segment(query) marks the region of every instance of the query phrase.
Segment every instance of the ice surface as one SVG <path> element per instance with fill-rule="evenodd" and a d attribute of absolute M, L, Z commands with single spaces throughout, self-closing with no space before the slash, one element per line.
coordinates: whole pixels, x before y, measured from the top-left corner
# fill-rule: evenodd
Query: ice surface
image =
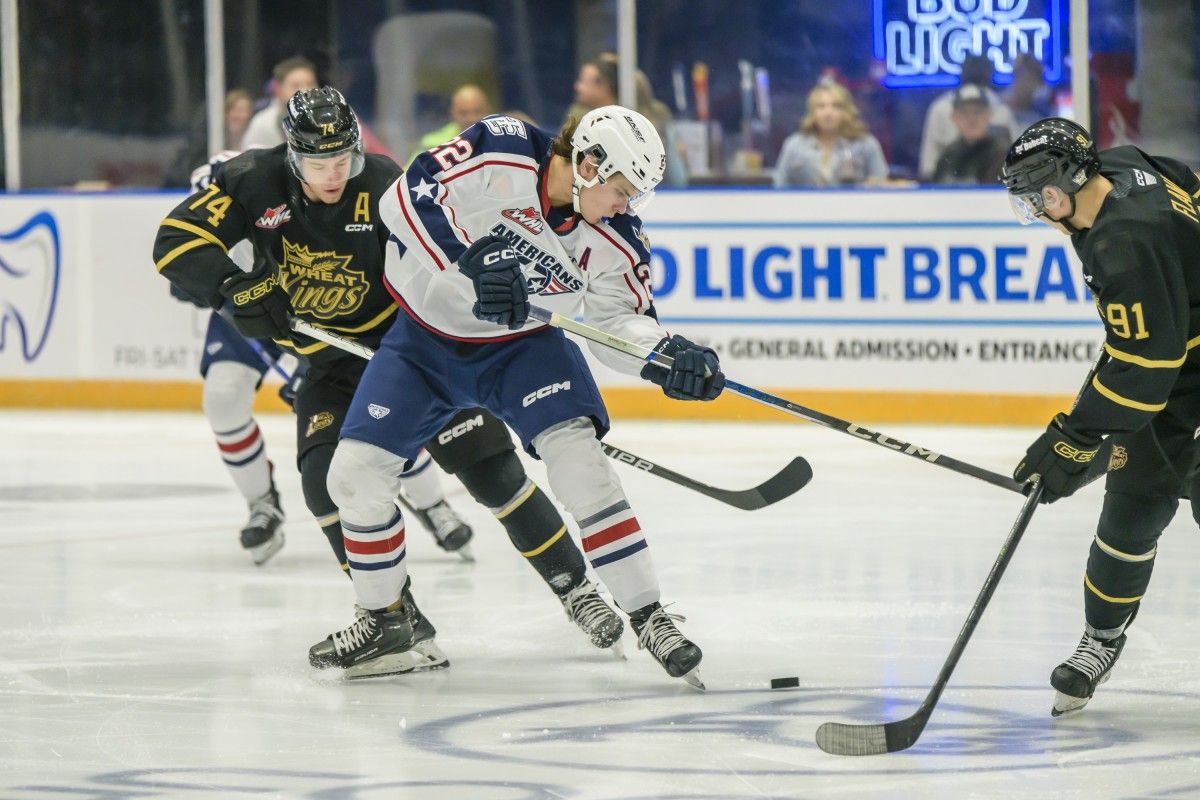
<path fill-rule="evenodd" d="M 1038 513 L 921 741 L 907 753 L 860 759 L 837 758 L 818 751 L 812 734 L 822 721 L 877 722 L 908 715 L 926 693 L 1020 505 L 1021 497 L 823 429 L 785 420 L 773 425 L 617 423 L 610 441 L 697 479 L 731 489 L 755 485 L 799 453 L 811 461 L 816 477 L 801 493 L 763 511 L 741 512 L 621 465 L 617 467 L 651 544 L 666 599 L 689 618 L 683 628 L 704 650 L 705 695 L 668 678 L 626 633 L 627 663 L 592 648 L 486 512 L 449 482 L 451 500 L 476 528 L 475 565 L 443 553 L 413 525 L 408 556 L 417 596 L 453 666 L 439 673 L 349 683 L 308 669 L 306 648 L 352 619 L 353 591 L 303 504 L 294 465 L 294 422 L 283 415 L 261 419 L 288 516 L 286 548 L 265 568 L 255 568 L 236 540 L 246 516 L 200 415 L 7 413 L 0 422 L 0 798 L 439 798 L 479 800 L 662 798 L 1188 798 L 1200 796 L 1200 574 L 1200 536 L 1186 503 L 1162 540 L 1154 580 L 1115 676 L 1079 717 L 1051 720 L 1048 674 L 1073 649 L 1082 628 L 1082 573 L 1101 498 L 1099 487 Z M 1007 473 L 1035 434 L 1033 430 L 897 427 L 890 434 Z M 800 688 L 771 691 L 771 677 L 799 675 Z"/>

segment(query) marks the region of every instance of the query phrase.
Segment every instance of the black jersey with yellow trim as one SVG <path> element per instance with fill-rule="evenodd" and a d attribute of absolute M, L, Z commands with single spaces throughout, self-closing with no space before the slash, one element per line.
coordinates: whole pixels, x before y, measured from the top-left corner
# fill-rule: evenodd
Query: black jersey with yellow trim
<path fill-rule="evenodd" d="M 1073 428 L 1091 436 L 1127 432 L 1139 428 L 1165 407 L 1182 368 L 1200 368 L 1200 199 L 1200 181 L 1187 166 L 1173 159 L 1151 156 L 1130 145 L 1101 152 L 1101 174 L 1113 183 L 1113 190 L 1105 197 L 1092 227 L 1071 237 L 1105 327 L 1107 360 L 1085 389 L 1068 422 Z"/>
<path fill-rule="evenodd" d="M 290 298 L 296 317 L 376 348 L 398 309 L 383 283 L 384 247 L 389 234 L 378 213 L 378 199 L 401 174 L 401 168 L 385 156 L 367 155 L 362 173 L 350 180 L 338 204 L 309 202 L 287 162 L 286 144 L 275 148 L 249 150 L 219 166 L 208 187 L 189 196 L 161 222 L 153 251 L 157 270 L 181 288 L 217 309 L 224 302 L 218 287 L 240 268 L 227 255 L 229 249 L 244 238 L 252 240 L 256 265 L 273 270 Z M 298 343 L 279 341 L 315 362 L 341 355 L 323 343 Z"/>

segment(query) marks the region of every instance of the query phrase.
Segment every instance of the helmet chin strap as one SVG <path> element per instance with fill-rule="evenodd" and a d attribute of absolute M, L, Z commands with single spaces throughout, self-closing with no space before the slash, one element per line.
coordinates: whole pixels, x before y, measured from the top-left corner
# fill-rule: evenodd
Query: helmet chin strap
<path fill-rule="evenodd" d="M 1068 221 L 1076 214 L 1076 195 L 1073 193 L 1068 195 L 1070 203 L 1070 211 L 1063 219 L 1056 219 L 1047 215 L 1048 218 L 1067 229 L 1069 233 L 1074 234 L 1081 233 L 1081 231 Z"/>
<path fill-rule="evenodd" d="M 577 154 L 573 152 L 571 161 L 573 179 L 572 188 L 572 203 L 573 211 L 578 214 L 582 213 L 580 208 L 581 190 L 584 188 L 590 188 L 596 185 L 600 182 L 599 171 L 597 166 L 597 174 L 590 180 L 584 179 L 580 173 L 578 168 L 580 163 L 577 159 Z"/>

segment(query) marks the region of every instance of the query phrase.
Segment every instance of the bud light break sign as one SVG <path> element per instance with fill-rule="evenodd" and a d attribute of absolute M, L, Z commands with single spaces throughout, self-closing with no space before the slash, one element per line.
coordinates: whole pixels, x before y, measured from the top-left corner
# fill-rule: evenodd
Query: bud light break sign
<path fill-rule="evenodd" d="M 985 55 L 994 66 L 996 83 L 1011 83 L 1014 62 L 1020 53 L 1031 52 L 1045 67 L 1045 79 L 1053 84 L 1063 77 L 1064 0 L 873 0 L 873 44 L 875 57 L 887 65 L 883 85 L 890 87 L 957 86 L 963 60 L 973 53 Z"/>

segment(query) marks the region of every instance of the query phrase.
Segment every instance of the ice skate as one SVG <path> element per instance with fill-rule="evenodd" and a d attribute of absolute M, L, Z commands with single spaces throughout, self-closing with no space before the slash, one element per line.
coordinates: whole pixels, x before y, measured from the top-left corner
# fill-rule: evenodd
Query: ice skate
<path fill-rule="evenodd" d="M 466 562 L 474 562 L 474 558 L 469 543 L 473 537 L 473 529 L 443 500 L 425 509 L 409 508 L 425 528 L 432 533 L 439 547 L 449 553 L 455 553 Z"/>
<path fill-rule="evenodd" d="M 700 677 L 698 667 L 702 657 L 701 649 L 681 634 L 674 621 L 683 622 L 687 620 L 682 616 L 668 613 L 659 603 L 655 602 L 630 614 L 630 621 L 634 631 L 638 636 L 638 649 L 647 649 L 671 677 L 680 677 L 697 689 L 704 690 L 705 686 Z"/>
<path fill-rule="evenodd" d="M 1109 640 L 1101 640 L 1092 636 L 1086 630 L 1073 654 L 1055 668 L 1051 676 L 1051 684 L 1057 692 L 1051 714 L 1056 717 L 1082 710 L 1088 703 L 1098 686 L 1106 682 L 1126 642 L 1125 634 Z"/>
<path fill-rule="evenodd" d="M 281 508 L 277 491 L 273 485 L 268 493 L 250 504 L 250 518 L 240 533 L 241 546 L 249 552 L 254 563 L 259 566 L 263 565 L 284 546 L 284 534 L 282 528 L 285 516 Z"/>
<path fill-rule="evenodd" d="M 334 633 L 309 649 L 310 665 L 320 669 L 342 667 L 346 679 L 359 679 L 441 669 L 449 666 L 449 661 L 435 641 L 436 629 L 418 609 L 406 584 L 403 595 L 403 608 L 391 612 L 369 611 L 356 606 L 356 621 L 347 628 Z"/>
<path fill-rule="evenodd" d="M 614 610 L 607 604 L 592 581 L 585 579 L 579 585 L 560 597 L 567 617 L 588 635 L 593 645 L 599 648 L 609 648 L 618 659 L 625 659 L 625 653 L 620 640 L 624 630 L 624 623 Z"/>

